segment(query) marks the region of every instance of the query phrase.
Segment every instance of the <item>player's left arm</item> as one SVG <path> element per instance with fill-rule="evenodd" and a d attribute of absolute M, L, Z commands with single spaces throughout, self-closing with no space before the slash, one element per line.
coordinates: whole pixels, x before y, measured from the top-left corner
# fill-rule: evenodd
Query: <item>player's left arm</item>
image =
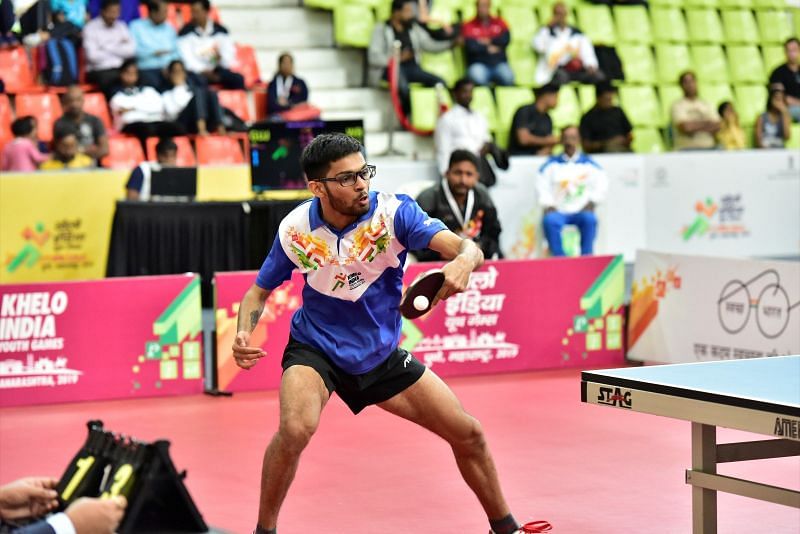
<path fill-rule="evenodd" d="M 451 295 L 464 291 L 467 287 L 471 272 L 483 265 L 484 257 L 482 251 L 473 241 L 461 238 L 449 230 L 443 230 L 434 235 L 428 247 L 440 254 L 443 259 L 450 260 L 442 269 L 445 276 L 444 284 L 435 298 L 432 304 L 435 305 L 441 300 L 447 299 Z"/>

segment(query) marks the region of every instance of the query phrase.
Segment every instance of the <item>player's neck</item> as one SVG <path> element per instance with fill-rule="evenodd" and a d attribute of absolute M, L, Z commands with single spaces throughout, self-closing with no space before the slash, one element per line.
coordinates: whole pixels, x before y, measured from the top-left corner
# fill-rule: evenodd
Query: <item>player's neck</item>
<path fill-rule="evenodd" d="M 342 214 L 329 205 L 327 206 L 320 202 L 320 208 L 322 219 L 330 226 L 340 231 L 353 223 L 357 220 L 357 216 Z"/>

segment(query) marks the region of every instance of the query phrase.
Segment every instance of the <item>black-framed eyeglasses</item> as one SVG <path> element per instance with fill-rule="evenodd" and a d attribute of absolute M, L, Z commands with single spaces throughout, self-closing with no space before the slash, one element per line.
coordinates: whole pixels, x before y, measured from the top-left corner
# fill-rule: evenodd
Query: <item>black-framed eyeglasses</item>
<path fill-rule="evenodd" d="M 376 166 L 372 165 L 366 165 L 358 171 L 343 173 L 331 178 L 323 178 L 314 180 L 312 181 L 325 182 L 338 182 L 341 187 L 351 187 L 355 185 L 358 178 L 368 182 L 376 175 Z"/>

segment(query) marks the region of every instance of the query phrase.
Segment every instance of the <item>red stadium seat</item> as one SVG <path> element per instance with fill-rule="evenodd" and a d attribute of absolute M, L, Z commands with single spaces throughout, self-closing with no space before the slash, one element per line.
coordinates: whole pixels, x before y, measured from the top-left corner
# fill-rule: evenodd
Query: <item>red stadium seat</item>
<path fill-rule="evenodd" d="M 97 92 L 93 93 L 84 93 L 84 111 L 100 118 L 107 130 L 112 130 L 112 123 L 107 103 L 105 97 L 102 93 Z"/>
<path fill-rule="evenodd" d="M 217 92 L 219 101 L 222 106 L 231 110 L 239 117 L 245 121 L 249 121 L 250 117 L 247 94 L 246 91 L 240 90 L 220 90 Z"/>
<path fill-rule="evenodd" d="M 176 163 L 178 166 L 189 167 L 197 165 L 193 148 L 188 137 L 182 137 L 174 137 L 173 139 L 177 146 L 177 161 Z M 148 160 L 153 161 L 157 161 L 156 152 L 156 146 L 159 140 L 157 137 L 149 137 L 146 142 Z"/>
<path fill-rule="evenodd" d="M 5 92 L 14 94 L 27 91 L 31 91 L 36 85 L 34 75 L 29 58 L 23 46 L 17 46 L 0 50 L 0 71 L 5 87 Z"/>
<path fill-rule="evenodd" d="M 38 129 L 39 139 L 46 142 L 52 141 L 53 131 L 53 124 L 62 114 L 62 110 L 58 96 L 53 93 L 34 93 L 30 94 L 18 94 L 16 98 L 16 111 L 17 117 L 29 115 L 36 117 L 38 124 Z"/>
<path fill-rule="evenodd" d="M 183 20 L 183 24 L 187 24 L 191 19 L 191 4 L 187 3 L 178 3 L 178 9 L 181 14 Z M 209 17 L 212 21 L 216 23 L 221 24 L 221 20 L 219 12 L 216 6 L 211 6 L 209 13 Z M 172 5 L 177 5 L 175 4 L 169 4 Z"/>
<path fill-rule="evenodd" d="M 109 137 L 109 154 L 102 159 L 102 166 L 117 169 L 129 169 L 131 170 L 145 160 L 140 141 L 136 137 L 118 136 Z"/>
<path fill-rule="evenodd" d="M 245 161 L 239 144 L 235 139 L 224 136 L 206 136 L 196 138 L 196 144 L 198 164 L 203 165 L 214 164 L 218 165 L 229 164 L 243 164 Z"/>
<path fill-rule="evenodd" d="M 237 44 L 237 60 L 238 64 L 235 71 L 243 75 L 245 82 L 245 87 L 250 89 L 261 81 L 260 74 L 257 62 L 255 51 L 253 47 L 240 45 Z"/>
<path fill-rule="evenodd" d="M 13 139 L 13 135 L 11 131 L 11 124 L 13 120 L 13 116 L 9 99 L 6 94 L 0 94 L 0 149 L 9 141 Z"/>

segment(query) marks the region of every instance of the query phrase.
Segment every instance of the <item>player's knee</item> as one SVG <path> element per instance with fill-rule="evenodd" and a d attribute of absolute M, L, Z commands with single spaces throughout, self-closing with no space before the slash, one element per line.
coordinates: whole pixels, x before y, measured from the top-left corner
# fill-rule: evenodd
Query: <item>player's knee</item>
<path fill-rule="evenodd" d="M 467 414 L 463 415 L 465 419 L 462 430 L 452 444 L 452 446 L 462 452 L 468 453 L 484 449 L 486 445 L 485 437 L 482 426 L 478 420 Z"/>
<path fill-rule="evenodd" d="M 316 430 L 317 424 L 310 422 L 297 419 L 282 422 L 279 428 L 279 435 L 284 446 L 291 450 L 299 452 L 303 450 L 309 442 Z"/>

